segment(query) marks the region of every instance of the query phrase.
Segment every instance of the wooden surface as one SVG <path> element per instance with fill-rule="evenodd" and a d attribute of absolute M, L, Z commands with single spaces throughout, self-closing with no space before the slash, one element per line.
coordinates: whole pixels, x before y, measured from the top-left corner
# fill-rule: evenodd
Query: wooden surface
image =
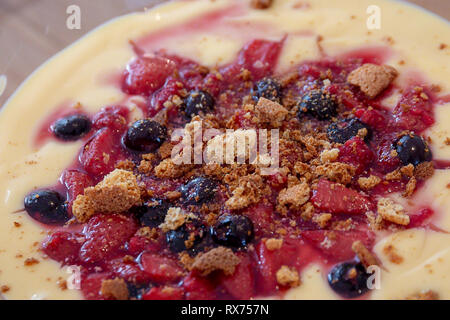
<path fill-rule="evenodd" d="M 0 75 L 7 75 L 7 85 L 5 91 L 0 97 L 0 107 L 5 102 L 7 98 L 27 76 L 47 59 L 95 27 L 113 17 L 152 6 L 168 0 L 0 0 Z M 410 0 L 439 14 L 447 19 L 450 19 L 450 0 Z M 82 20 L 81 30 L 69 30 L 66 26 L 67 15 L 66 10 L 69 5 L 77 5 L 81 8 Z"/>

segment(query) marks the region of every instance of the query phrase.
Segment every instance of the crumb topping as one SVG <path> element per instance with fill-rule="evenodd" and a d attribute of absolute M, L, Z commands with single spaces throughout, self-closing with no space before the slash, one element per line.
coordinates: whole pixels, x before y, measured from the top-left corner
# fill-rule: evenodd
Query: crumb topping
<path fill-rule="evenodd" d="M 378 260 L 365 246 L 360 240 L 353 242 L 352 247 L 352 249 L 356 254 L 358 258 L 361 262 L 366 268 L 373 265 L 379 265 Z"/>
<path fill-rule="evenodd" d="M 283 239 L 282 238 L 278 239 L 274 238 L 270 238 L 265 241 L 265 245 L 268 250 L 273 251 L 278 250 L 282 247 L 283 241 Z"/>
<path fill-rule="evenodd" d="M 410 221 L 410 217 L 405 213 L 404 208 L 400 204 L 396 204 L 393 200 L 386 198 L 382 198 L 378 200 L 377 207 L 379 213 L 383 219 L 400 225 L 408 225 Z"/>
<path fill-rule="evenodd" d="M 362 92 L 372 99 L 379 95 L 383 91 L 384 91 L 397 76 L 398 74 L 397 70 L 390 66 L 384 65 L 381 66 L 373 64 L 365 64 L 358 68 L 349 74 L 347 81 L 351 84 L 356 86 L 360 88 Z"/>
<path fill-rule="evenodd" d="M 276 273 L 276 277 L 277 281 L 281 286 L 294 287 L 298 287 L 300 284 L 300 277 L 298 271 L 293 268 L 283 265 Z"/>
<path fill-rule="evenodd" d="M 235 255 L 231 249 L 223 247 L 217 247 L 205 253 L 198 255 L 192 265 L 192 269 L 199 271 L 201 275 L 205 276 L 216 270 L 221 270 L 227 275 L 231 275 L 234 273 L 236 266 L 240 263 L 240 259 Z"/>
<path fill-rule="evenodd" d="M 310 196 L 310 186 L 304 182 L 299 184 L 283 190 L 279 193 L 278 200 L 279 205 L 288 207 L 293 208 L 299 208 L 309 200 Z"/>
<path fill-rule="evenodd" d="M 358 179 L 358 183 L 361 188 L 365 190 L 369 190 L 373 188 L 378 185 L 381 181 L 381 178 L 378 177 L 373 175 L 368 176 L 370 177 L 361 177 Z"/>
<path fill-rule="evenodd" d="M 128 300 L 129 298 L 129 294 L 128 289 L 126 283 L 123 279 L 119 278 L 114 278 L 116 279 L 107 280 L 103 280 L 102 282 L 100 291 L 103 296 L 104 297 L 108 299 L 123 300 Z"/>
<path fill-rule="evenodd" d="M 277 128 L 281 127 L 282 124 L 288 114 L 288 110 L 278 103 L 272 101 L 264 98 L 260 98 L 255 108 L 256 113 L 258 120 L 262 123 L 269 123 L 272 127 Z"/>
<path fill-rule="evenodd" d="M 270 7 L 272 5 L 273 1 L 274 0 L 252 0 L 251 5 L 253 8 L 258 9 L 266 9 Z"/>

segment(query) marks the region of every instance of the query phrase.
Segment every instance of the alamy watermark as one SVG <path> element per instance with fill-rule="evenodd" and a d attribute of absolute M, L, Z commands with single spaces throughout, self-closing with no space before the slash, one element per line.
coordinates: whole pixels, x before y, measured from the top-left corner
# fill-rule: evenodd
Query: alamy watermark
<path fill-rule="evenodd" d="M 67 7 L 66 12 L 69 16 L 67 18 L 66 23 L 66 27 L 70 30 L 80 30 L 81 28 L 81 9 L 79 6 L 75 5 L 71 5 Z"/>

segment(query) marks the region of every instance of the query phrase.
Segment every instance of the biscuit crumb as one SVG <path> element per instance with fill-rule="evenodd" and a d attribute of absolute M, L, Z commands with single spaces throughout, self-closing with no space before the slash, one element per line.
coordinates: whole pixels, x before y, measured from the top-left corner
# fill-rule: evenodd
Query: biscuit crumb
<path fill-rule="evenodd" d="M 270 7 L 272 5 L 273 1 L 274 0 L 252 0 L 251 5 L 253 8 L 258 9 L 266 9 Z"/>
<path fill-rule="evenodd" d="M 312 217 L 312 221 L 316 223 L 321 228 L 325 228 L 330 220 L 331 220 L 332 216 L 330 213 L 323 213 L 321 214 L 315 215 Z"/>
<path fill-rule="evenodd" d="M 383 252 L 388 258 L 389 260 L 390 261 L 395 264 L 401 264 L 403 261 L 404 260 L 402 256 L 401 256 L 397 253 L 395 247 L 391 244 L 389 244 L 385 246 L 384 245 Z"/>
<path fill-rule="evenodd" d="M 352 246 L 352 250 L 356 253 L 357 256 L 363 265 L 367 268 L 370 266 L 379 264 L 377 259 L 365 246 L 360 240 L 353 242 Z"/>
<path fill-rule="evenodd" d="M 163 232 L 167 232 L 173 230 L 175 230 L 184 225 L 186 221 L 189 217 L 185 212 L 183 212 L 181 208 L 175 207 L 171 207 L 167 212 L 164 223 L 158 226 L 161 228 Z"/>
<path fill-rule="evenodd" d="M 277 283 L 283 286 L 294 287 L 298 287 L 300 284 L 300 278 L 298 272 L 298 271 L 293 268 L 289 268 L 288 266 L 283 266 L 277 271 L 276 275 Z"/>
<path fill-rule="evenodd" d="M 190 165 L 182 164 L 184 165 L 177 165 L 172 161 L 173 160 L 169 158 L 160 162 L 154 169 L 154 170 L 156 177 L 161 178 L 178 178 L 182 176 L 186 173 L 191 170 L 192 166 Z"/>
<path fill-rule="evenodd" d="M 104 298 L 111 298 L 117 300 L 128 300 L 129 298 L 129 294 L 128 289 L 126 283 L 123 279 L 119 278 L 114 278 L 116 279 L 108 280 L 103 280 L 101 286 L 100 292 Z"/>
<path fill-rule="evenodd" d="M 294 208 L 299 208 L 309 200 L 310 196 L 310 188 L 307 183 L 304 182 L 299 184 L 283 190 L 279 193 L 278 198 L 278 203 L 282 206 L 286 206 Z"/>
<path fill-rule="evenodd" d="M 231 249 L 223 247 L 219 247 L 211 250 L 205 253 L 198 255 L 192 265 L 192 269 L 196 270 L 200 272 L 202 276 L 205 276 L 216 270 L 221 270 L 227 275 L 231 275 L 234 273 L 236 266 L 240 263 L 240 259 L 235 255 Z"/>
<path fill-rule="evenodd" d="M 366 177 L 361 177 L 358 179 L 358 183 L 362 190 L 369 190 L 373 188 L 381 182 L 381 178 L 378 177 L 374 175 L 370 175 L 369 177 L 365 178 Z"/>
<path fill-rule="evenodd" d="M 320 158 L 321 162 L 325 164 L 326 163 L 336 161 L 339 155 L 339 149 L 335 148 L 328 150 L 321 151 L 323 152 L 320 154 Z"/>
<path fill-rule="evenodd" d="M 403 194 L 404 197 L 410 197 L 414 192 L 416 188 L 417 181 L 415 177 L 411 177 L 408 182 L 406 186 L 405 191 Z"/>
<path fill-rule="evenodd" d="M 413 164 L 409 164 L 406 166 L 402 166 L 404 167 L 400 168 L 400 172 L 405 176 L 410 178 L 411 177 L 414 175 L 414 169 L 415 169 Z"/>
<path fill-rule="evenodd" d="M 315 174 L 326 177 L 331 181 L 340 183 L 346 185 L 350 183 L 352 179 L 355 174 L 355 168 L 351 165 L 343 163 L 337 162 L 332 163 L 328 163 L 323 165 L 318 166 L 315 170 Z"/>
<path fill-rule="evenodd" d="M 0 292 L 2 293 L 6 293 L 10 291 L 10 287 L 6 285 L 2 285 L 0 288 Z"/>
<path fill-rule="evenodd" d="M 375 98 L 377 96 L 389 86 L 392 81 L 396 78 L 398 74 L 397 70 L 390 66 L 384 65 L 381 66 L 373 64 L 368 63 L 356 69 L 349 74 L 347 81 L 351 84 L 359 87 L 362 92 L 371 99 Z"/>
<path fill-rule="evenodd" d="M 99 183 L 93 187 L 86 188 L 83 195 L 79 195 L 74 202 L 72 210 L 74 215 L 79 222 L 85 222 L 96 212 L 120 213 L 129 209 L 133 206 L 139 204 L 141 199 L 141 192 L 136 180 L 136 176 L 131 172 L 120 169 L 116 169 L 109 174 Z"/>
<path fill-rule="evenodd" d="M 431 290 L 425 290 L 418 293 L 416 293 L 405 298 L 407 300 L 439 300 L 439 294 Z"/>
<path fill-rule="evenodd" d="M 257 203 L 260 199 L 262 192 L 263 194 L 264 184 L 262 178 L 258 175 L 248 175 L 238 179 L 238 183 L 236 187 L 232 190 L 232 195 L 225 203 L 228 208 L 232 210 L 237 210 L 245 208 L 252 204 Z"/>
<path fill-rule="evenodd" d="M 24 261 L 24 265 L 26 266 L 30 266 L 35 265 L 39 263 L 39 262 L 40 261 L 35 258 L 28 258 Z"/>
<path fill-rule="evenodd" d="M 265 123 L 269 123 L 272 127 L 277 128 L 281 127 L 282 123 L 285 119 L 288 114 L 288 112 L 283 106 L 278 103 L 272 101 L 265 98 L 260 98 L 257 105 L 256 104 L 255 110 L 260 122 Z"/>
<path fill-rule="evenodd" d="M 421 163 L 416 166 L 414 174 L 417 179 L 421 180 L 425 180 L 433 176 L 434 172 L 434 166 L 432 162 L 424 162 L 422 163 Z"/>
<path fill-rule="evenodd" d="M 410 217 L 404 212 L 404 208 L 400 204 L 396 204 L 390 199 L 386 198 L 382 198 L 378 200 L 377 206 L 378 212 L 382 217 L 385 220 L 401 225 L 408 225 L 410 221 Z"/>
<path fill-rule="evenodd" d="M 265 241 L 265 245 L 266 247 L 269 251 L 273 251 L 277 250 L 281 248 L 283 243 L 283 239 L 270 238 Z"/>

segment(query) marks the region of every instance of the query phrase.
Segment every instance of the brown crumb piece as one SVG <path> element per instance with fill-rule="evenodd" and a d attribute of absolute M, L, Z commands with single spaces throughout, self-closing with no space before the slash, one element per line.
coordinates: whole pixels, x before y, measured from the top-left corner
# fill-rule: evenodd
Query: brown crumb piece
<path fill-rule="evenodd" d="M 270 7 L 272 5 L 273 1 L 274 0 L 252 0 L 251 5 L 253 8 L 258 9 L 266 9 Z"/>
<path fill-rule="evenodd" d="M 174 146 L 171 142 L 167 141 L 165 142 L 164 142 L 158 150 L 159 156 L 160 154 L 161 159 L 165 159 L 171 157 L 172 153 L 172 150 Z"/>
<path fill-rule="evenodd" d="M 58 288 L 62 291 L 64 291 L 68 289 L 67 281 L 64 279 L 61 278 L 57 280 L 57 284 Z"/>
<path fill-rule="evenodd" d="M 418 164 L 415 169 L 415 173 L 414 174 L 417 179 L 421 180 L 425 180 L 431 177 L 434 173 L 434 166 L 432 162 L 425 162 Z"/>
<path fill-rule="evenodd" d="M 180 253 L 179 254 L 179 260 L 180 262 L 186 270 L 192 270 L 192 265 L 194 264 L 195 260 L 196 259 L 192 257 L 185 251 Z"/>
<path fill-rule="evenodd" d="M 335 148 L 328 150 L 321 151 L 323 152 L 320 155 L 320 159 L 322 163 L 326 163 L 336 161 L 339 155 L 339 149 Z"/>
<path fill-rule="evenodd" d="M 272 101 L 265 98 L 260 98 L 257 105 L 256 105 L 255 109 L 259 122 L 264 123 L 269 123 L 272 127 L 276 128 L 280 127 L 288 114 L 288 112 L 283 106 L 278 103 Z"/>
<path fill-rule="evenodd" d="M 416 293 L 405 298 L 407 300 L 439 300 L 439 294 L 431 290 L 425 290 L 418 293 Z"/>
<path fill-rule="evenodd" d="M 153 169 L 153 166 L 151 162 L 146 160 L 141 160 L 140 165 L 139 163 L 138 169 L 139 173 L 146 174 L 151 174 Z"/>
<path fill-rule="evenodd" d="M 346 185 L 350 183 L 352 179 L 355 174 L 355 168 L 351 165 L 338 162 L 330 163 L 319 166 L 315 169 L 315 173 L 319 176 L 323 176 L 334 182 L 337 182 Z"/>
<path fill-rule="evenodd" d="M 116 164 L 115 168 L 129 171 L 133 171 L 135 167 L 135 164 L 130 160 L 123 160 L 125 161 L 120 161 Z"/>
<path fill-rule="evenodd" d="M 163 232 L 167 232 L 171 230 L 175 230 L 182 226 L 190 216 L 184 212 L 183 212 L 181 208 L 171 207 L 167 212 L 164 223 L 159 226 L 162 230 Z"/>
<path fill-rule="evenodd" d="M 358 240 L 358 241 L 353 242 L 352 246 L 352 250 L 354 251 L 361 262 L 366 268 L 373 265 L 378 265 L 378 261 L 376 257 L 368 250 L 362 242 Z"/>
<path fill-rule="evenodd" d="M 14 223 L 13 223 L 16 228 L 22 227 L 21 226 L 22 224 L 20 222 L 14 221 Z"/>
<path fill-rule="evenodd" d="M 386 198 L 382 198 L 378 200 L 377 207 L 378 212 L 384 220 L 385 220 L 401 225 L 408 225 L 410 221 L 410 217 L 404 212 L 404 208 L 400 204 L 396 204 L 390 199 Z"/>
<path fill-rule="evenodd" d="M 370 177 L 364 178 L 366 177 L 361 177 L 358 179 L 358 183 L 361 188 L 365 190 L 369 190 L 373 188 L 381 182 L 381 178 L 378 177 L 373 175 L 368 176 Z"/>
<path fill-rule="evenodd" d="M 40 261 L 35 258 L 28 258 L 24 261 L 24 265 L 27 266 L 31 266 L 35 265 L 39 263 L 39 262 Z"/>
<path fill-rule="evenodd" d="M 154 172 L 155 170 L 155 175 L 159 178 L 178 178 L 180 177 L 192 169 L 192 165 L 181 164 L 183 165 L 176 165 L 170 158 L 162 161 L 155 167 Z"/>
<path fill-rule="evenodd" d="M 396 78 L 398 74 L 397 70 L 392 67 L 385 65 L 380 66 L 373 64 L 364 64 L 364 65 L 351 72 L 346 80 L 351 84 L 359 87 L 362 92 L 372 99 L 379 95 L 382 91 L 388 87 L 392 81 Z"/>
<path fill-rule="evenodd" d="M 281 248 L 283 243 L 283 239 L 270 238 L 265 241 L 265 245 L 266 247 L 269 251 L 273 251 L 277 250 Z"/>
<path fill-rule="evenodd" d="M 105 177 L 103 180 L 94 187 L 90 187 L 85 189 L 84 195 L 79 195 L 73 203 L 73 213 L 79 222 L 85 222 L 96 212 L 120 213 L 129 209 L 133 206 L 140 203 L 141 199 L 141 192 L 136 180 L 136 176 L 131 172 L 120 169 L 116 169 Z"/>
<path fill-rule="evenodd" d="M 411 177 L 408 182 L 406 186 L 405 191 L 403 194 L 404 197 L 410 197 L 414 192 L 416 188 L 417 181 L 415 177 Z"/>
<path fill-rule="evenodd" d="M 293 268 L 289 268 L 288 266 L 283 266 L 277 271 L 276 275 L 277 283 L 283 286 L 294 287 L 298 287 L 300 284 L 300 277 L 298 273 L 298 271 Z"/>
<path fill-rule="evenodd" d="M 402 166 L 404 167 L 400 168 L 400 171 L 402 174 L 403 175 L 410 178 L 411 177 L 414 175 L 414 169 L 415 169 L 413 164 L 409 164 L 406 166 Z"/>
<path fill-rule="evenodd" d="M 385 179 L 389 181 L 401 180 L 402 176 L 402 174 L 400 170 L 398 169 L 395 170 L 385 175 Z"/>
<path fill-rule="evenodd" d="M 223 247 L 218 247 L 197 256 L 191 268 L 200 272 L 202 276 L 205 276 L 216 270 L 221 270 L 227 275 L 231 275 L 234 273 L 236 266 L 240 263 L 240 259 L 235 255 L 231 249 Z"/>
<path fill-rule="evenodd" d="M 164 194 L 167 199 L 171 201 L 179 199 L 181 196 L 182 195 L 181 192 L 177 191 L 169 191 Z"/>
<path fill-rule="evenodd" d="M 397 253 L 395 247 L 391 244 L 387 244 L 383 249 L 383 253 L 388 257 L 389 261 L 390 261 L 395 264 L 401 264 L 403 261 L 404 260 L 402 256 L 401 256 Z"/>
<path fill-rule="evenodd" d="M 315 215 L 313 216 L 312 221 L 318 225 L 322 228 L 325 228 L 330 220 L 331 220 L 332 216 L 330 213 L 320 213 L 322 214 Z"/>
<path fill-rule="evenodd" d="M 111 299 L 111 298 L 117 300 L 128 300 L 129 298 L 129 294 L 126 282 L 123 279 L 119 278 L 114 278 L 116 279 L 108 280 L 103 280 L 100 291 L 103 297 Z"/>
<path fill-rule="evenodd" d="M 304 182 L 299 184 L 283 190 L 279 193 L 278 198 L 278 203 L 282 206 L 286 206 L 294 208 L 299 208 L 309 200 L 310 196 L 310 186 Z"/>
<path fill-rule="evenodd" d="M 142 227 L 136 231 L 136 236 L 144 237 L 145 238 L 149 240 L 156 239 L 158 236 L 158 232 L 156 228 L 144 227 Z"/>
<path fill-rule="evenodd" d="M 232 210 L 236 210 L 245 208 L 252 204 L 257 203 L 260 199 L 264 189 L 264 185 L 262 177 L 258 175 L 248 175 L 238 179 L 237 185 L 232 192 L 232 196 L 225 203 L 228 208 Z"/>
<path fill-rule="evenodd" d="M 6 293 L 10 291 L 10 287 L 6 285 L 2 285 L 0 288 L 0 292 L 2 293 Z"/>

